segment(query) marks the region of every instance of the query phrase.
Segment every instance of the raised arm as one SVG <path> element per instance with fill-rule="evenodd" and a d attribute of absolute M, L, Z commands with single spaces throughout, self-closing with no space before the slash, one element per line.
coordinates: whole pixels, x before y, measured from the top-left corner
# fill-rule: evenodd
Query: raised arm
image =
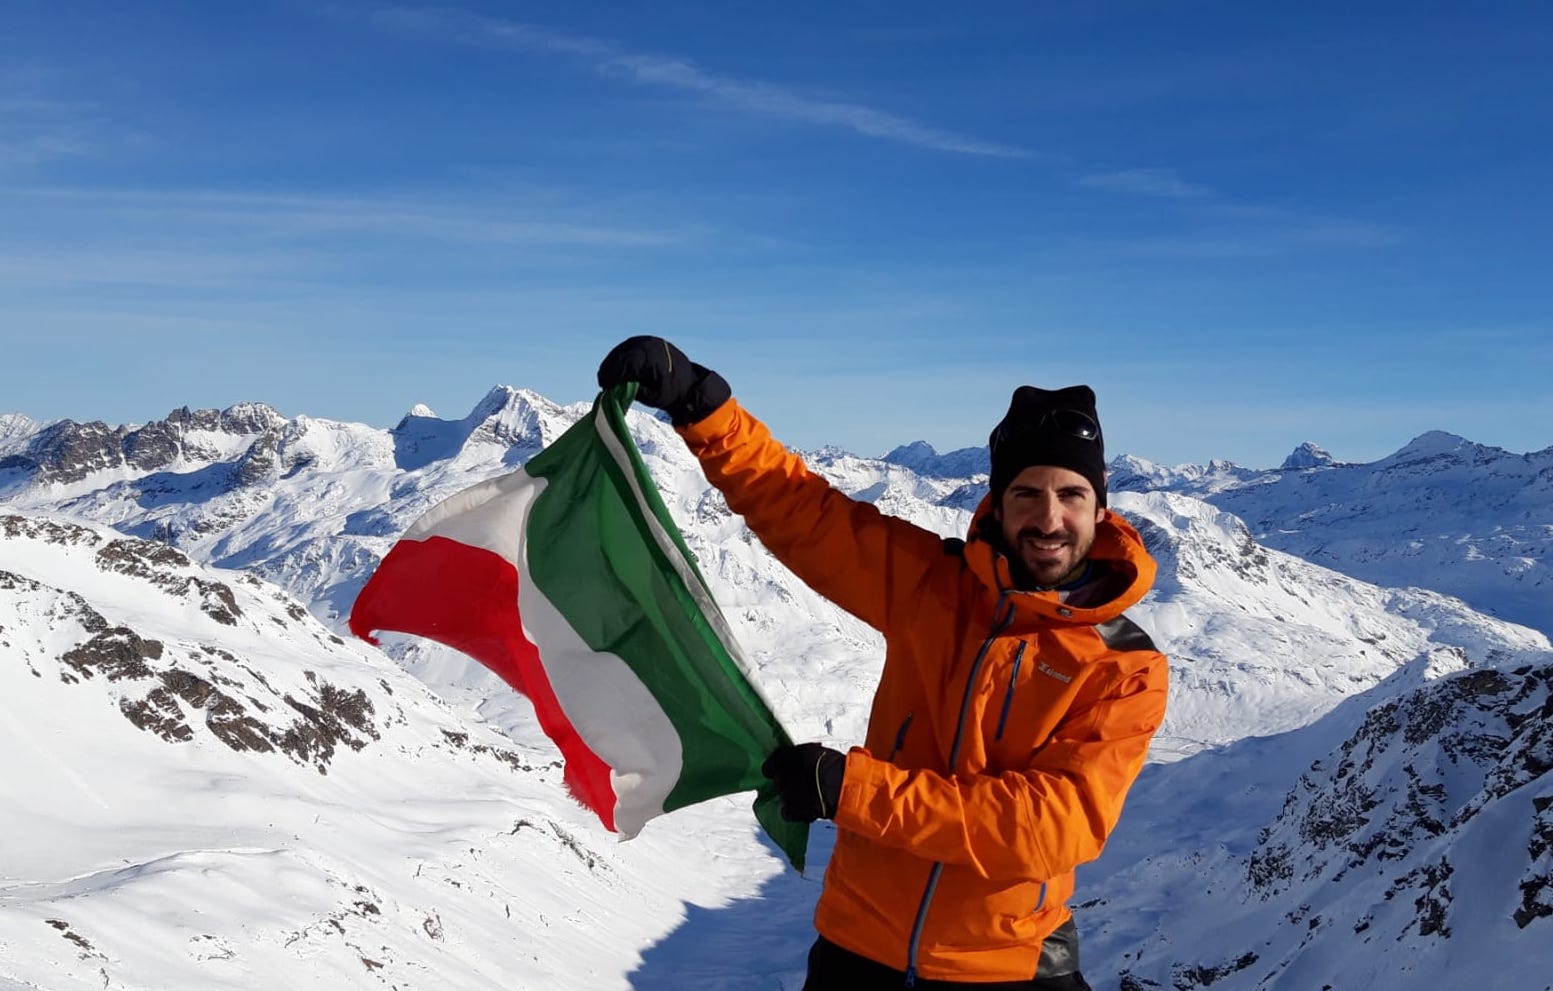
<path fill-rule="evenodd" d="M 616 346 L 599 370 L 600 385 L 607 388 L 624 381 L 641 382 L 637 400 L 666 410 L 713 484 L 768 549 L 810 587 L 877 629 L 885 629 L 896 608 L 907 601 L 930 567 L 944 557 L 938 536 L 839 492 L 772 437 L 766 427 L 731 398 L 731 391 L 720 375 L 694 363 L 662 338 L 638 337 Z"/>

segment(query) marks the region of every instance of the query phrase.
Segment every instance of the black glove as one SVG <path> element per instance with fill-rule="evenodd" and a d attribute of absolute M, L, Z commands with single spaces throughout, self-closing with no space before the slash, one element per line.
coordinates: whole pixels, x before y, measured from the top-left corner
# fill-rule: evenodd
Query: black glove
<path fill-rule="evenodd" d="M 731 388 L 719 374 L 689 360 L 684 353 L 662 338 L 650 336 L 638 336 L 627 339 L 610 351 L 601 364 L 597 374 L 599 386 L 606 390 L 627 382 L 636 382 L 639 386 L 636 399 L 646 405 L 665 410 L 675 425 L 683 426 L 695 423 L 712 413 L 731 396 Z"/>
<path fill-rule="evenodd" d="M 780 794 L 782 818 L 792 822 L 811 822 L 818 818 L 833 818 L 838 808 L 846 762 L 845 754 L 817 743 L 807 743 L 801 745 L 779 747 L 762 764 L 762 773 L 774 782 Z"/>

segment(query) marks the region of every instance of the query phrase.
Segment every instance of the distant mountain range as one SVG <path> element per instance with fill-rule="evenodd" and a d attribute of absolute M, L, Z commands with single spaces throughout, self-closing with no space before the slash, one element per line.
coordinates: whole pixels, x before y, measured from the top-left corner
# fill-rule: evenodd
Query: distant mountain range
<path fill-rule="evenodd" d="M 1113 491 L 1169 490 L 1202 499 L 1243 519 L 1259 542 L 1380 585 L 1425 587 L 1461 598 L 1479 611 L 1553 633 L 1553 447 L 1524 455 L 1484 446 L 1442 431 L 1422 435 L 1395 453 L 1371 464 L 1337 464 L 1312 444 L 1296 450 L 1279 470 L 1255 471 L 1225 463 L 1164 469 L 1137 458 L 1121 457 L 1111 465 Z"/>
<path fill-rule="evenodd" d="M 365 578 L 405 526 L 442 497 L 521 464 L 587 411 L 500 386 L 455 421 L 417 406 L 392 430 L 277 413 L 263 404 L 189 411 L 134 428 L 0 416 L 0 659 L 7 701 L 29 717 L 13 724 L 18 782 L 73 775 L 87 796 L 129 738 L 147 795 L 95 803 L 79 796 L 34 813 L 20 784 L 0 811 L 0 988 L 59 968 L 96 987 L 204 987 L 245 959 L 291 988 L 441 973 L 455 944 L 482 960 L 495 935 L 462 885 L 500 903 L 540 888 L 592 910 L 608 947 L 584 977 L 533 944 L 532 987 L 654 987 L 664 951 L 692 958 L 700 986 L 775 987 L 801 967 L 812 884 L 788 876 L 752 835 L 747 809 L 734 801 L 674 814 L 616 849 L 560 793 L 527 706 L 472 662 L 435 645 L 391 639 L 385 655 L 343 636 L 343 618 Z M 1133 615 L 1172 658 L 1171 711 L 1111 851 L 1080 880 L 1087 971 L 1096 988 L 1418 987 L 1398 948 L 1363 983 L 1339 979 L 1366 931 L 1455 975 L 1451 960 L 1489 960 L 1493 940 L 1551 971 L 1546 796 L 1553 794 L 1547 698 L 1553 594 L 1553 449 L 1521 456 L 1431 433 L 1377 463 L 1348 466 L 1305 444 L 1273 471 L 1221 463 L 1163 468 L 1126 456 L 1111 463 L 1112 507 L 1137 525 L 1161 567 L 1155 590 Z M 860 740 L 883 647 L 876 633 L 810 592 L 765 552 L 712 489 L 668 424 L 638 409 L 629 418 L 645 460 L 778 713 L 794 736 L 847 745 Z M 458 762 L 472 746 L 495 763 L 446 795 L 521 793 L 530 826 L 562 847 L 509 871 L 479 865 L 501 816 L 480 808 L 435 813 L 436 829 L 465 838 L 459 855 L 406 839 L 460 895 L 440 904 L 442 945 L 383 937 L 387 895 L 420 913 L 426 891 L 390 880 L 402 820 L 360 790 L 367 766 L 412 790 Z M 939 453 L 919 441 L 872 460 L 829 448 L 807 459 L 841 489 L 944 535 L 962 535 L 985 488 L 986 448 Z M 796 928 L 773 948 L 789 966 L 699 959 L 696 938 L 662 940 L 672 922 L 620 919 L 604 902 L 663 905 L 713 889 L 760 903 Z M 273 850 L 304 891 L 338 894 L 307 928 L 259 878 L 187 825 L 211 799 L 255 810 L 265 794 L 292 811 L 242 844 Z M 160 939 L 202 949 L 199 962 L 157 970 L 155 945 L 117 944 L 68 915 L 107 921 L 170 889 L 227 919 L 207 944 L 185 915 L 148 916 Z M 242 920 L 250 915 L 300 927 L 340 971 L 314 971 Z M 369 873 L 380 916 L 350 911 L 351 873 L 338 864 L 356 838 L 372 836 Z M 114 834 L 174 858 L 107 883 L 113 862 L 147 855 L 116 850 Z M 687 834 L 715 866 L 650 874 Z M 47 727 L 81 722 L 92 734 L 62 747 Z M 731 914 L 694 924 L 753 941 Z M 325 825 L 351 810 L 332 838 L 301 825 L 311 809 Z M 489 987 L 478 961 L 447 987 Z M 213 784 L 172 796 L 190 765 Z M 61 855 L 51 833 L 63 822 L 80 854 Z M 5 960 L 6 944 L 28 947 L 28 970 Z M 1493 925 L 1460 917 L 1492 899 Z M 222 879 L 202 902 L 195 876 Z M 1379 907 L 1424 900 L 1411 914 Z M 1485 844 L 1491 826 L 1511 840 Z"/>

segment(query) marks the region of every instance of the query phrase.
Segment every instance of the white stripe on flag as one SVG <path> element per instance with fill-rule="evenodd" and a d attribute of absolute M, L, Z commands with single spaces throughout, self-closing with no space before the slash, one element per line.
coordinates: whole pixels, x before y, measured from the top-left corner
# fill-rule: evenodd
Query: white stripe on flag
<path fill-rule="evenodd" d="M 594 418 L 596 430 L 630 486 L 633 495 L 655 541 L 671 563 L 694 599 L 700 612 L 711 626 L 748 686 L 769 712 L 777 711 L 760 688 L 760 680 L 755 670 L 744 658 L 738 643 L 714 599 L 672 538 L 662 527 L 638 483 L 635 468 L 627 452 L 614 432 L 602 404 L 598 405 Z"/>
<path fill-rule="evenodd" d="M 617 798 L 614 816 L 616 831 L 624 838 L 635 837 L 647 820 L 664 813 L 663 804 L 683 773 L 683 749 L 678 733 L 656 699 L 625 662 L 613 653 L 593 651 L 535 583 L 527 561 L 528 514 L 548 483 L 521 470 L 480 484 L 439 503 L 406 532 L 404 539 L 423 540 L 436 535 L 494 552 L 514 565 L 519 575 L 519 612 L 525 637 L 535 645 L 559 704 L 583 741 L 611 770 L 611 783 Z"/>

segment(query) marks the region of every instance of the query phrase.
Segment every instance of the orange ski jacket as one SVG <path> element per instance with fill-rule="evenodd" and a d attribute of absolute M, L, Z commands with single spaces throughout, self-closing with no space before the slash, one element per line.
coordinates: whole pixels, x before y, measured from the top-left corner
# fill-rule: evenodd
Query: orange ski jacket
<path fill-rule="evenodd" d="M 1018 981 L 1076 970 L 1076 945 L 1067 905 L 1077 865 L 1098 857 L 1165 713 L 1168 661 L 1122 612 L 1144 598 L 1156 570 L 1136 531 L 1112 511 L 1099 525 L 1090 555 L 1118 589 L 1108 602 L 1087 608 L 1067 605 L 1057 593 L 1014 590 L 1008 562 L 973 526 L 964 547 L 840 493 L 772 438 L 765 426 L 730 399 L 706 418 L 679 430 L 710 479 L 772 553 L 812 588 L 885 634 L 886 655 L 864 745 L 849 752 L 836 822 L 837 837 L 814 920 L 820 934 L 840 946 L 910 975 L 953 981 Z"/>

